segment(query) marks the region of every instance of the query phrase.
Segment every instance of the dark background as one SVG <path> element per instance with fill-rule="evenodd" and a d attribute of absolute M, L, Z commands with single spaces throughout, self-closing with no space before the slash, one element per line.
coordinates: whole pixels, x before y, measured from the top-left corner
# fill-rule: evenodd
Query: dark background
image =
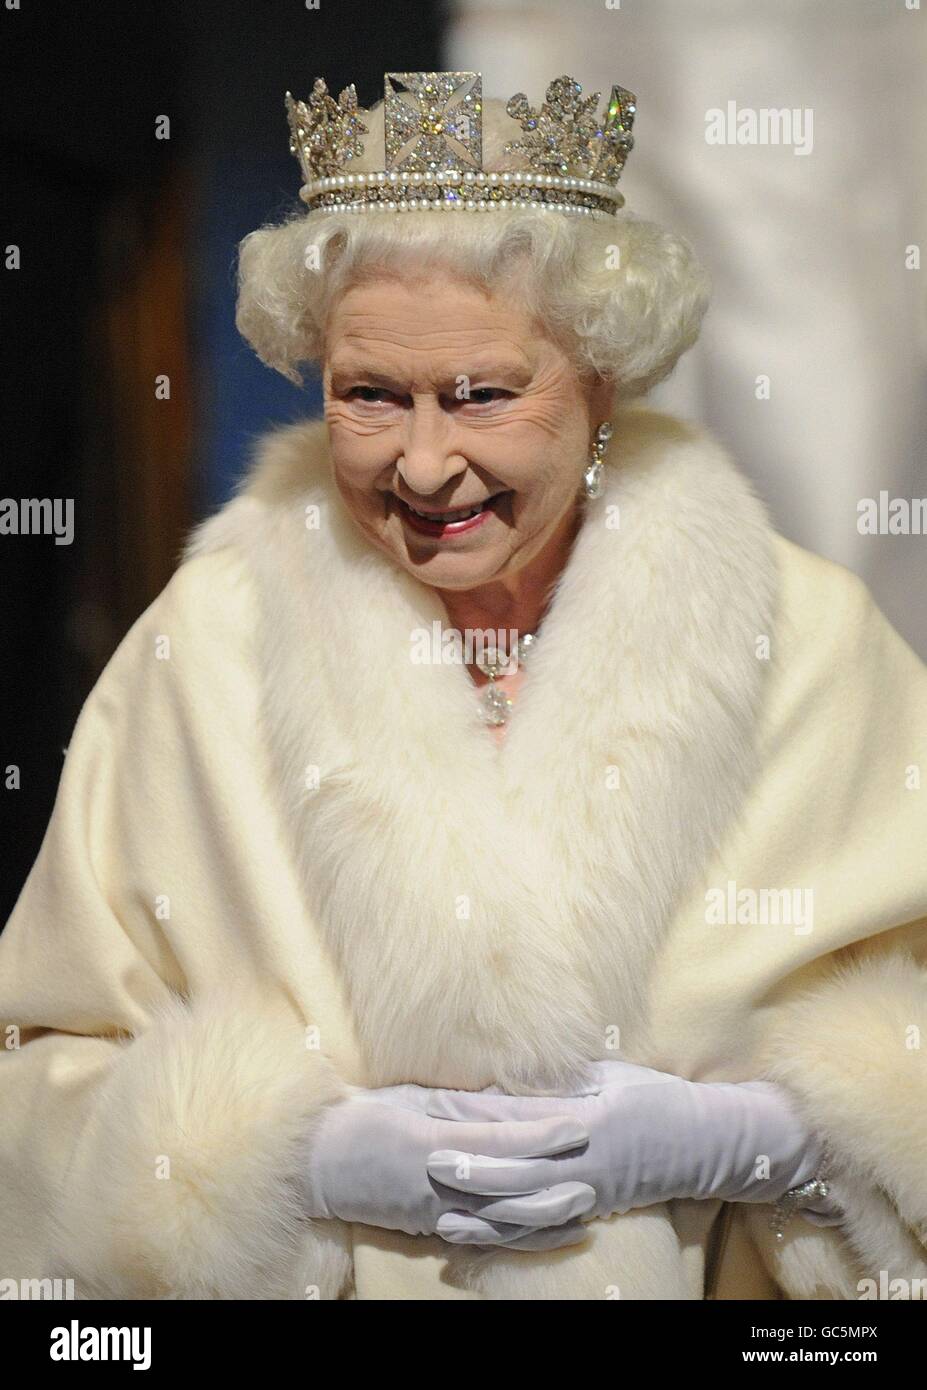
<path fill-rule="evenodd" d="M 52 536 L 0 536 L 0 595 L 3 633 L 0 758 L 3 773 L 0 923 L 6 922 L 40 845 L 53 803 L 64 751 L 81 704 L 128 627 L 168 582 L 189 526 L 224 499 L 247 459 L 248 441 L 270 423 L 314 412 L 319 402 L 314 386 L 298 391 L 255 359 L 234 328 L 236 245 L 262 222 L 278 220 L 298 201 L 299 167 L 289 152 L 283 92 L 307 97 L 317 74 L 335 91 L 353 80 L 362 106 L 382 96 L 383 71 L 440 68 L 444 13 L 437 0 L 325 0 L 313 11 L 301 0 L 134 0 L 21 0 L 21 9 L 1 9 L 3 248 L 19 246 L 21 269 L 4 269 L 0 497 L 75 498 L 75 543 L 57 546 Z M 170 400 L 155 399 L 155 377 L 170 377 Z M 170 139 L 156 139 L 157 117 L 170 117 Z M 20 790 L 8 787 L 9 767 L 19 768 Z"/>

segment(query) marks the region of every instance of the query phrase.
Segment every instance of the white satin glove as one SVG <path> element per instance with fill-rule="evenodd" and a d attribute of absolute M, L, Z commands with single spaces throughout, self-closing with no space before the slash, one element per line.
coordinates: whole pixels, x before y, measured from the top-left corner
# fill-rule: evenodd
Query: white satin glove
<path fill-rule="evenodd" d="M 824 1146 L 805 1126 L 784 1089 L 772 1082 L 697 1083 L 620 1060 L 593 1063 L 587 1092 L 566 1098 L 509 1096 L 493 1086 L 479 1092 L 434 1090 L 428 1114 L 469 1125 L 490 1121 L 525 1121 L 550 1116 L 572 1117 L 590 1133 L 587 1146 L 534 1163 L 533 1180 L 548 1186 L 569 1181 L 594 1187 L 597 1199 L 590 1214 L 601 1217 L 678 1198 L 713 1198 L 752 1203 L 774 1203 L 788 1190 L 817 1176 Z M 453 1144 L 446 1153 L 431 1155 L 427 1171 L 447 1187 L 455 1187 L 460 1145 Z M 843 1215 L 832 1199 L 825 1199 L 801 1213 L 817 1224 L 835 1224 Z"/>
<path fill-rule="evenodd" d="M 326 1108 L 309 1132 L 302 1196 L 307 1216 L 338 1219 L 421 1235 L 437 1234 L 450 1242 L 533 1250 L 551 1249 L 581 1241 L 586 1233 L 578 1218 L 592 1209 L 597 1195 L 586 1183 L 547 1177 L 553 1156 L 587 1142 L 588 1132 L 576 1116 L 535 1116 L 470 1123 L 433 1118 L 427 1114 L 428 1101 L 438 1093 L 415 1084 L 368 1090 L 360 1088 Z M 453 1183 L 445 1186 L 428 1175 L 429 1158 L 454 1146 Z"/>

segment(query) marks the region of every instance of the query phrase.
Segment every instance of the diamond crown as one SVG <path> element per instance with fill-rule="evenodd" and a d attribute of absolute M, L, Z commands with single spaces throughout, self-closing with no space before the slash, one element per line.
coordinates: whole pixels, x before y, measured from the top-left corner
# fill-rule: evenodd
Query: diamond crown
<path fill-rule="evenodd" d="M 522 92 L 509 99 L 505 111 L 521 128 L 521 135 L 504 146 L 513 166 L 503 172 L 482 170 L 482 74 L 469 72 L 386 73 L 384 77 L 384 160 L 382 170 L 354 173 L 368 129 L 361 119 L 354 84 L 342 90 L 336 102 L 322 78 L 316 79 L 309 101 L 298 101 L 286 92 L 291 151 L 298 158 L 305 182 L 299 194 L 311 211 L 441 209 L 485 210 L 516 203 L 590 215 L 613 214 L 625 201 L 616 186 L 634 141 L 631 133 L 637 106 L 634 93 L 615 85 L 603 113 L 599 114 L 600 93 L 583 97 L 580 83 L 565 75 L 550 82 L 542 106 L 534 109 Z"/>

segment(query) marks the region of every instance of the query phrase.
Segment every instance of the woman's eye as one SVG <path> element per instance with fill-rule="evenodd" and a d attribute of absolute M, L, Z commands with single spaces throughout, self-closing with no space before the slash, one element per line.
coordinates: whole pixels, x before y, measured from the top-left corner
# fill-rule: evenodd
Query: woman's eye
<path fill-rule="evenodd" d="M 348 398 L 359 400 L 365 403 L 379 403 L 391 398 L 391 393 L 381 388 L 374 388 L 366 386 L 358 386 L 351 389 L 348 393 Z"/>
<path fill-rule="evenodd" d="M 513 393 L 502 388 L 483 387 L 470 389 L 465 393 L 454 394 L 453 404 L 459 406 L 489 406 L 511 398 Z M 376 388 L 365 385 L 357 385 L 346 391 L 345 398 L 350 401 L 373 405 L 402 403 L 402 399 L 386 388 Z"/>
<path fill-rule="evenodd" d="M 485 404 L 491 404 L 497 401 L 507 399 L 511 396 L 511 393 L 501 388 L 487 388 L 471 388 L 467 395 L 461 398 L 464 404 L 468 403 L 480 405 Z"/>

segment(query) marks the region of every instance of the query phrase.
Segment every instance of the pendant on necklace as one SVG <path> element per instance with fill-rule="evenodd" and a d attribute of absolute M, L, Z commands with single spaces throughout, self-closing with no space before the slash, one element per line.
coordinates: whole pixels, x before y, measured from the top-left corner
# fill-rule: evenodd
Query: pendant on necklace
<path fill-rule="evenodd" d="M 498 648 L 484 648 L 477 654 L 476 663 L 479 670 L 489 678 L 489 684 L 480 698 L 479 709 L 481 717 L 486 724 L 496 727 L 504 725 L 508 722 L 514 701 L 495 683 L 499 677 L 509 672 L 512 659 L 505 650 Z M 514 658 L 516 669 L 524 664 L 536 640 L 536 634 L 526 633 L 518 638 Z"/>

